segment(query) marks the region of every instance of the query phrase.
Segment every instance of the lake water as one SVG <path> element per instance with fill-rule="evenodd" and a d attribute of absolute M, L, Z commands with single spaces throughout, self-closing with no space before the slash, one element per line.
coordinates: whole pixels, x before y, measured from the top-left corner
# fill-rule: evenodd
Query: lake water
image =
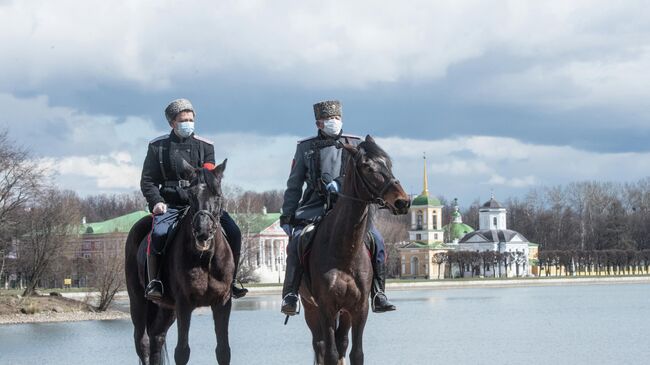
<path fill-rule="evenodd" d="M 392 291 L 390 297 L 398 307 L 398 311 L 384 314 L 370 314 L 365 333 L 364 346 L 367 364 L 647 364 L 650 357 L 650 284 L 619 284 L 615 285 L 600 285 Z M 0 364 L 137 364 L 132 338 L 131 320 L 9 325 L 0 325 Z M 302 317 L 295 317 L 284 327 L 278 296 L 253 296 L 235 301 L 230 330 L 232 364 L 311 364 L 313 359 L 310 335 Z M 190 334 L 191 364 L 217 363 L 213 352 L 216 344 L 210 312 L 200 309 L 193 316 Z M 177 334 L 174 325 L 167 336 L 171 363 Z"/>

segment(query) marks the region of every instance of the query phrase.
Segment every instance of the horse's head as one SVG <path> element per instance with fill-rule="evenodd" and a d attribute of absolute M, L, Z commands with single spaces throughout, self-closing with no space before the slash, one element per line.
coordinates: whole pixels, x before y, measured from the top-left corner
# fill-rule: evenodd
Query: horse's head
<path fill-rule="evenodd" d="M 392 163 L 390 158 L 386 152 L 377 145 L 373 138 L 368 135 L 357 147 L 345 144 L 343 146 L 350 154 L 350 160 L 354 165 L 354 171 L 358 178 L 356 191 L 360 198 L 368 202 L 376 203 L 381 207 L 389 208 L 394 215 L 407 214 L 410 206 L 410 199 L 403 189 L 399 182 L 394 176 L 392 172 Z"/>
<path fill-rule="evenodd" d="M 195 168 L 184 161 L 183 166 L 185 174 L 191 182 L 188 191 L 190 203 L 190 213 L 193 214 L 191 223 L 196 249 L 202 252 L 211 250 L 214 236 L 220 228 L 219 221 L 222 211 L 223 198 L 221 186 L 221 182 L 227 161 L 227 159 L 212 170 L 204 168 Z"/>

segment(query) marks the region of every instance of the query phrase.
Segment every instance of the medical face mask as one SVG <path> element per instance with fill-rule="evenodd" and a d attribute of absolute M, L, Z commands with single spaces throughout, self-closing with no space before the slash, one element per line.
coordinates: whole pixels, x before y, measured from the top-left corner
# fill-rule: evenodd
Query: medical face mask
<path fill-rule="evenodd" d="M 342 127 L 342 121 L 338 119 L 328 119 L 323 122 L 323 132 L 333 137 L 338 136 L 341 131 Z"/>
<path fill-rule="evenodd" d="M 185 138 L 189 137 L 194 131 L 194 122 L 182 122 L 176 124 L 175 132 L 176 132 L 179 137 Z"/>

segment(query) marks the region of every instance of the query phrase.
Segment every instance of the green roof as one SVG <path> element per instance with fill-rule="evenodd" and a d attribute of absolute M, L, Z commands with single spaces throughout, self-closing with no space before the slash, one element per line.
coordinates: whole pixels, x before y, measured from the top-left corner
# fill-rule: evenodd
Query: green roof
<path fill-rule="evenodd" d="M 146 211 L 137 211 L 132 213 L 131 213 L 101 222 L 82 224 L 80 230 L 80 234 L 98 234 L 121 233 L 128 233 L 134 224 L 140 219 L 145 216 L 150 215 L 150 213 Z"/>
<path fill-rule="evenodd" d="M 417 196 L 413 201 L 411 205 L 414 206 L 438 206 L 442 205 L 439 199 L 432 197 L 431 196 L 422 194 L 422 195 Z"/>
<path fill-rule="evenodd" d="M 257 234 L 270 226 L 280 218 L 280 213 L 266 213 L 268 214 L 254 213 L 256 214 L 248 213 L 243 214 L 232 214 L 233 218 L 240 228 L 243 234 Z"/>
<path fill-rule="evenodd" d="M 449 234 L 448 240 L 452 241 L 456 239 L 460 239 L 464 236 L 469 233 L 474 232 L 474 229 L 470 226 L 466 224 L 462 223 L 451 223 L 444 226 L 443 231 Z"/>
<path fill-rule="evenodd" d="M 98 234 L 121 233 L 128 233 L 134 224 L 140 219 L 145 216 L 150 215 L 148 211 L 138 211 L 132 213 L 101 222 L 83 224 L 80 228 L 80 234 Z M 270 226 L 279 219 L 281 213 L 271 213 L 263 214 L 231 214 L 235 221 L 245 233 L 257 234 Z"/>

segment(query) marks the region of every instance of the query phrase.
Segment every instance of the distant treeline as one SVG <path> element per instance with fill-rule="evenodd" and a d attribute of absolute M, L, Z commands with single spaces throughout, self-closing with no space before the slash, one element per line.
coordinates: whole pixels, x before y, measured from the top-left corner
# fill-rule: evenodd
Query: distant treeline
<path fill-rule="evenodd" d="M 614 249 L 639 251 L 650 249 L 650 178 L 646 178 L 634 183 L 582 182 L 548 188 L 532 188 L 524 198 L 496 198 L 507 210 L 507 227 L 524 235 L 529 241 L 540 244 L 540 250 L 610 250 Z M 478 229 L 478 211 L 482 202 L 476 201 L 468 208 L 463 211 L 464 222 Z M 449 206 L 445 211 L 447 223 L 452 210 Z"/>
<path fill-rule="evenodd" d="M 544 269 L 544 276 L 556 275 L 627 275 L 648 274 L 648 270 L 650 265 L 650 250 L 615 250 L 602 250 L 598 251 L 594 250 L 589 251 L 583 250 L 551 250 L 540 252 L 539 257 L 539 266 Z"/>

